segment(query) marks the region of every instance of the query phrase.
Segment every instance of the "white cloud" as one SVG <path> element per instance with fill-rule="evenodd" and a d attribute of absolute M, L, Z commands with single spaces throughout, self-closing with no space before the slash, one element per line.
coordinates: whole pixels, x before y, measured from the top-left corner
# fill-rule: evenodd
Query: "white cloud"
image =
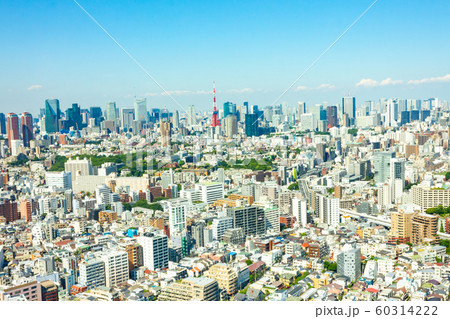
<path fill-rule="evenodd" d="M 440 77 L 437 77 L 425 78 L 417 80 L 412 80 L 408 81 L 408 84 L 418 84 L 433 83 L 446 82 L 450 82 L 450 74 L 445 75 Z"/>
<path fill-rule="evenodd" d="M 31 85 L 31 86 L 26 89 L 29 90 L 34 90 L 41 89 L 42 87 L 42 85 Z"/>
<path fill-rule="evenodd" d="M 368 78 L 360 80 L 356 85 L 358 88 L 359 86 L 366 87 L 373 87 L 382 86 L 397 85 L 403 83 L 403 81 L 401 80 L 393 80 L 393 79 L 389 77 L 379 82 L 375 80 Z"/>
<path fill-rule="evenodd" d="M 331 84 L 322 84 L 315 87 L 299 86 L 294 90 L 296 91 L 300 91 L 315 90 L 332 89 L 336 88 L 336 86 Z"/>
<path fill-rule="evenodd" d="M 381 81 L 379 84 L 380 86 L 395 85 L 400 84 L 404 81 L 400 80 L 393 80 L 390 78 L 386 78 L 386 79 Z"/>

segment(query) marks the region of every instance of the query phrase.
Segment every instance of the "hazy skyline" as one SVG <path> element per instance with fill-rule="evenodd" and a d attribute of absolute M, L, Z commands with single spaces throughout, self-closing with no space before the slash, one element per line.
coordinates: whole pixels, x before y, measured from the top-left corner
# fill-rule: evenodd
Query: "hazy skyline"
<path fill-rule="evenodd" d="M 136 1 L 132 4 L 101 1 L 91 2 L 80 0 L 81 4 L 186 108 L 191 103 L 199 110 L 209 110 L 212 106 L 212 81 L 216 81 L 218 107 L 228 100 L 241 105 L 243 101 L 262 106 L 270 105 L 326 47 L 360 15 L 373 1 L 270 2 L 258 1 L 216 3 L 169 1 Z M 104 107 L 108 101 L 116 101 L 118 107 L 133 106 L 133 96 L 147 97 L 149 107 L 162 107 L 175 108 L 175 103 L 156 86 L 73 1 L 8 1 L 0 3 L 0 39 L 4 45 L 1 52 L 0 111 L 31 112 L 35 115 L 44 105 L 44 100 L 52 97 L 60 99 L 63 111 L 72 103 L 79 103 L 84 109 L 94 105 Z M 310 105 L 326 101 L 336 105 L 345 94 L 356 95 L 358 105 L 365 100 L 392 97 L 425 99 L 431 97 L 450 99 L 450 63 L 448 59 L 450 24 L 447 18 L 450 11 L 447 1 L 402 1 L 392 2 L 380 0 L 341 40 L 338 44 L 279 101 L 294 106 L 297 101 L 305 101 Z"/>

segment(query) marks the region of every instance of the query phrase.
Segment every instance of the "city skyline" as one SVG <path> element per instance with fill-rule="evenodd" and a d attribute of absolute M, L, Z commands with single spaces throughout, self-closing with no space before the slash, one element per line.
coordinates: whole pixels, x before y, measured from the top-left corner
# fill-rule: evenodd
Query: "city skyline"
<path fill-rule="evenodd" d="M 211 81 L 217 81 L 217 99 L 219 107 L 227 100 L 237 104 L 245 101 L 262 106 L 271 105 L 276 98 L 324 48 L 358 16 L 372 1 L 356 2 L 348 0 L 348 7 L 326 1 L 327 5 L 300 3 L 296 5 L 289 3 L 274 4 L 266 2 L 260 5 L 250 2 L 243 4 L 232 2 L 207 7 L 203 4 L 174 2 L 164 4 L 136 2 L 131 6 L 99 2 L 95 4 L 80 2 L 119 42 L 131 52 L 185 109 L 193 103 L 199 111 L 208 111 L 211 107 Z M 9 31 L 1 34 L 0 39 L 9 44 L 1 54 L 4 76 L 0 83 L 3 98 L 1 109 L 12 107 L 35 114 L 43 107 L 43 101 L 53 96 L 61 101 L 64 109 L 72 103 L 79 103 L 82 107 L 103 106 L 109 101 L 115 101 L 119 107 L 132 106 L 134 96 L 147 98 L 148 108 L 156 107 L 182 110 L 138 69 L 134 63 L 72 2 L 56 3 L 49 2 L 21 4 L 6 2 L 0 5 L 3 21 L 0 25 Z M 444 20 L 449 11 L 444 1 L 423 4 L 417 1 L 409 1 L 410 7 L 379 1 L 306 76 L 293 87 L 278 103 L 286 102 L 293 106 L 299 101 L 305 101 L 310 105 L 326 101 L 335 105 L 345 95 L 353 95 L 360 101 L 391 97 L 423 99 L 436 96 L 449 100 L 448 89 L 450 84 L 449 63 L 445 55 L 448 48 L 448 21 Z M 31 23 L 38 15 L 41 22 L 38 26 Z M 433 18 L 420 23 L 425 15 Z M 40 54 L 31 54 L 36 49 Z"/>

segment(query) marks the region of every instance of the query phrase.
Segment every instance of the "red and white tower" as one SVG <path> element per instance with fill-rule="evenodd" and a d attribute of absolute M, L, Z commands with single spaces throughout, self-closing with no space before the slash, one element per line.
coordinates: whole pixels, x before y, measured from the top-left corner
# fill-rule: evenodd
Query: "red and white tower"
<path fill-rule="evenodd" d="M 212 121 L 211 125 L 212 127 L 216 127 L 221 126 L 218 116 L 218 111 L 216 107 L 216 103 L 215 86 L 215 82 L 213 82 L 213 110 Z"/>

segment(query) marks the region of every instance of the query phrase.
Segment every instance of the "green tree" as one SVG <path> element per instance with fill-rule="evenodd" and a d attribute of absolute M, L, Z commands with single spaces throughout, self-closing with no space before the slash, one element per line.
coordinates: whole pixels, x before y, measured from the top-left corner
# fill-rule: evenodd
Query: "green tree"
<path fill-rule="evenodd" d="M 249 259 L 247 259 L 246 262 L 247 265 L 250 265 L 254 263 Z"/>
<path fill-rule="evenodd" d="M 293 182 L 295 183 L 290 184 L 288 187 L 289 190 L 299 190 L 299 186 L 298 182 Z"/>

